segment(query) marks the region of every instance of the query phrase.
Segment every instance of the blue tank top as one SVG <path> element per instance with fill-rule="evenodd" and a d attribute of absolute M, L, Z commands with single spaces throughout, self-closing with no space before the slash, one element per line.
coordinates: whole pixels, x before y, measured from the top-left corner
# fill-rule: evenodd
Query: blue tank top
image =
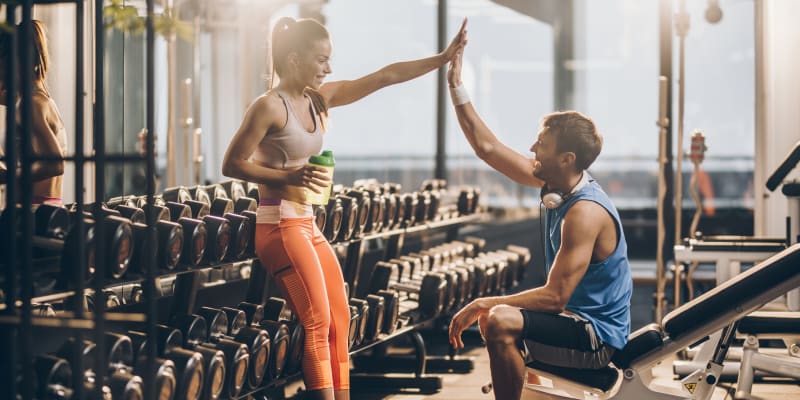
<path fill-rule="evenodd" d="M 585 274 L 574 291 L 566 307 L 568 311 L 578 314 L 592 323 L 599 338 L 604 342 L 617 349 L 621 349 L 625 346 L 630 330 L 630 301 L 632 293 L 632 281 L 631 272 L 627 257 L 627 247 L 619 214 L 607 195 L 597 183 L 589 176 L 589 182 L 579 190 L 559 208 L 546 210 L 545 222 L 547 229 L 545 240 L 546 273 L 549 273 L 561 243 L 561 227 L 564 217 L 570 208 L 578 201 L 592 201 L 602 206 L 612 216 L 617 227 L 618 243 L 614 252 L 605 260 L 590 264 Z"/>

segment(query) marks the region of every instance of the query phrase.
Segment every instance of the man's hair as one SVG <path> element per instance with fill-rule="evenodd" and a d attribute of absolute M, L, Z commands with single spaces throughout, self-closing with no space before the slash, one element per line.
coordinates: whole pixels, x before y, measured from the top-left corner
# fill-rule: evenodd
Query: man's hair
<path fill-rule="evenodd" d="M 576 111 L 565 111 L 561 112 L 556 112 L 546 115 L 543 119 L 542 125 L 556 138 L 556 149 L 559 153 L 568 152 L 573 152 L 576 156 L 576 160 L 575 165 L 578 170 L 586 170 L 593 163 L 599 154 L 602 148 L 603 140 L 596 127 L 592 119 Z"/>

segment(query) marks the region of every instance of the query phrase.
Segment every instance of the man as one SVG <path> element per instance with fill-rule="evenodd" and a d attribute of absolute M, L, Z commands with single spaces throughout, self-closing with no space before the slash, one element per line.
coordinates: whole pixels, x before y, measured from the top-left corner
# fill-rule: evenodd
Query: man
<path fill-rule="evenodd" d="M 592 120 L 575 111 L 553 113 L 545 116 L 537 140 L 531 148 L 536 158 L 527 158 L 500 142 L 478 115 L 461 83 L 462 51 L 449 64 L 448 81 L 459 124 L 476 155 L 498 171 L 520 184 L 542 188 L 542 202 L 546 208 L 545 260 L 548 276 L 546 285 L 511 295 L 475 299 L 452 318 L 449 330 L 450 342 L 457 348 L 463 348 L 461 333 L 476 321 L 487 344 L 494 390 L 497 399 L 519 399 L 523 386 L 526 359 L 563 367 L 597 369 L 607 365 L 614 351 L 624 348 L 630 329 L 630 302 L 632 283 L 626 244 L 617 210 L 600 187 L 585 171 L 597 157 L 602 147 L 602 140 Z"/>

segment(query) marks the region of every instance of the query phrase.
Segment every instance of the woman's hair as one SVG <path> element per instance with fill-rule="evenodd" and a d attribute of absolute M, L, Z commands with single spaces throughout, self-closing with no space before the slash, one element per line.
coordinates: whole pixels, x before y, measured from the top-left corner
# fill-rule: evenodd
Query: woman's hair
<path fill-rule="evenodd" d="M 49 58 L 48 47 L 45 28 L 43 23 L 38 20 L 32 20 L 32 48 L 33 70 L 33 78 L 35 82 L 43 81 L 46 78 L 49 65 Z M 23 47 L 30 44 L 20 42 L 22 37 L 18 34 L 21 24 L 17 26 L 17 54 L 12 55 L 11 52 L 13 35 L 4 31 L 0 31 L 0 62 L 6 63 L 12 60 L 18 60 Z"/>
<path fill-rule="evenodd" d="M 293 52 L 300 54 L 310 49 L 315 41 L 329 39 L 330 35 L 325 27 L 315 20 L 311 19 L 296 19 L 289 17 L 282 17 L 275 24 L 272 34 L 272 54 L 273 74 L 270 80 L 270 89 L 273 85 L 274 75 L 285 76 L 289 54 Z M 306 92 L 312 100 L 314 107 L 320 116 L 324 126 L 324 121 L 327 117 L 328 106 L 324 98 L 318 91 L 307 87 Z"/>

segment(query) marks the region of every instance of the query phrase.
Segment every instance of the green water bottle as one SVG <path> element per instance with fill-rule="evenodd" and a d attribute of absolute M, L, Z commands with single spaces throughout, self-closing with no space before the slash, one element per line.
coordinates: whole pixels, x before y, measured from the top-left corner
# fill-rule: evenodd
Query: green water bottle
<path fill-rule="evenodd" d="M 329 185 L 322 187 L 322 193 L 316 193 L 307 189 L 307 198 L 311 204 L 318 205 L 325 205 L 328 203 L 332 185 L 334 168 L 335 163 L 332 150 L 325 150 L 319 155 L 314 155 L 309 158 L 309 164 L 319 167 L 325 170 L 326 175 L 328 176 L 330 181 Z"/>

